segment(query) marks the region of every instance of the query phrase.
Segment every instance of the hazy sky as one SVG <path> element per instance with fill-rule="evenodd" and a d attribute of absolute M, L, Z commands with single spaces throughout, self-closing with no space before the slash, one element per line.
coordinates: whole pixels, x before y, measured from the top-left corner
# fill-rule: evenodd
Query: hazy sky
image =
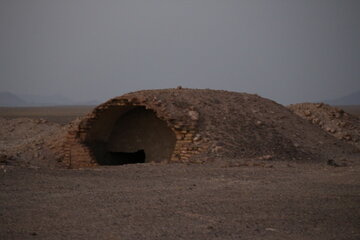
<path fill-rule="evenodd" d="M 284 104 L 305 101 L 314 101 L 337 97 L 360 90 L 360 0 L 354 0 L 96 0 L 0 0 L 0 91 L 11 91 L 17 93 L 48 95 L 60 94 L 77 101 L 83 101 L 95 99 L 102 100 L 139 89 L 170 88 L 180 85 L 184 87 L 222 89 L 244 92 L 256 93 Z"/>

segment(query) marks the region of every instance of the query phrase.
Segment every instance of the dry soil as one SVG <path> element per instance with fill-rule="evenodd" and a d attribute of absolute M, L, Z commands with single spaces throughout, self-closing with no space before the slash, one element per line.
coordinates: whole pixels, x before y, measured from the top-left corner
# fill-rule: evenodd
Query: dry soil
<path fill-rule="evenodd" d="M 360 239 L 360 165 L 359 156 L 355 154 L 334 162 L 321 161 L 309 162 L 290 161 L 274 159 L 219 159 L 215 162 L 203 164 L 141 164 L 71 170 L 58 168 L 53 166 L 25 165 L 7 165 L 6 158 L 0 166 L 0 239 L 293 239 L 297 240 L 304 239 Z M 45 126 L 55 131 L 63 126 L 48 122 L 39 123 L 35 120 L 21 120 L 29 129 L 18 135 L 18 140 L 2 135 L 2 150 L 9 150 L 18 141 L 23 143 L 34 135 L 41 134 Z M 45 159 L 45 162 L 54 162 L 56 159 Z M 26 134 L 29 130 L 32 134 Z"/>
<path fill-rule="evenodd" d="M 0 174 L 0 239 L 300 239 L 360 239 L 360 176 L 360 166 L 336 167 L 316 164 L 289 164 L 285 162 L 271 162 L 262 165 L 224 166 L 220 164 L 191 165 L 179 164 L 158 165 L 146 164 L 128 165 L 112 167 L 100 167 L 95 169 L 63 170 L 33 169 L 17 167 L 3 167 Z"/>

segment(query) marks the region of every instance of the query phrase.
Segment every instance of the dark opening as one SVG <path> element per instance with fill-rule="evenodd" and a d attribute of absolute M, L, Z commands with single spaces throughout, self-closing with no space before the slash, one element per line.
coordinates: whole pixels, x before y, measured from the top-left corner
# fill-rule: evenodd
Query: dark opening
<path fill-rule="evenodd" d="M 156 116 L 155 112 L 144 107 L 121 107 L 110 108 L 100 114 L 93 124 L 90 132 L 86 140 L 86 144 L 90 149 L 95 158 L 97 163 L 101 165 L 117 165 L 133 163 L 158 162 L 162 162 L 169 161 L 172 155 L 176 141 L 175 133 L 168 127 L 167 123 Z"/>
<path fill-rule="evenodd" d="M 143 149 L 135 152 L 107 152 L 107 153 L 105 157 L 104 162 L 103 164 L 108 165 L 119 165 L 128 164 L 145 163 L 145 157 L 146 159 L 145 152 Z"/>

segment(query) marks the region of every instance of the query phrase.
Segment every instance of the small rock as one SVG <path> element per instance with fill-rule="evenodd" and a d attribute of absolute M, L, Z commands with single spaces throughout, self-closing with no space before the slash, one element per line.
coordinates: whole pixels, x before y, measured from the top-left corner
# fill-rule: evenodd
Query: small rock
<path fill-rule="evenodd" d="M 272 228 L 267 228 L 264 230 L 268 231 L 277 232 L 279 230 Z"/>
<path fill-rule="evenodd" d="M 221 151 L 222 147 L 220 146 L 216 146 L 212 148 L 212 152 L 215 153 L 217 153 Z"/>
<path fill-rule="evenodd" d="M 195 121 L 199 119 L 199 113 L 196 111 L 192 110 L 188 112 L 189 117 L 190 115 L 191 120 L 194 120 Z"/>
<path fill-rule="evenodd" d="M 342 137 L 344 139 L 348 141 L 351 141 L 352 140 L 352 136 L 350 134 L 346 134 L 346 135 Z"/>
<path fill-rule="evenodd" d="M 159 100 L 155 102 L 155 105 L 159 106 L 163 103 L 161 102 L 163 101 Z"/>
<path fill-rule="evenodd" d="M 194 142 L 201 140 L 201 135 L 200 134 L 196 134 L 194 138 L 193 139 Z"/>
<path fill-rule="evenodd" d="M 348 165 L 346 163 L 340 164 L 338 164 L 335 160 L 331 159 L 330 158 L 327 162 L 327 165 L 335 167 L 344 167 Z"/>
<path fill-rule="evenodd" d="M 348 124 L 345 122 L 340 122 L 340 127 L 346 127 Z"/>
<path fill-rule="evenodd" d="M 312 115 L 311 111 L 307 110 L 304 111 L 305 116 L 311 116 Z"/>
<path fill-rule="evenodd" d="M 9 156 L 8 156 L 4 154 L 0 154 L 0 165 L 8 165 L 9 164 L 8 159 L 9 161 Z"/>
<path fill-rule="evenodd" d="M 323 103 L 320 103 L 316 104 L 317 109 L 318 108 L 321 108 L 324 104 Z"/>
<path fill-rule="evenodd" d="M 315 118 L 311 121 L 315 124 L 319 124 L 320 122 L 321 121 L 317 118 Z"/>
<path fill-rule="evenodd" d="M 338 164 L 332 159 L 330 159 L 327 161 L 327 165 L 332 166 L 338 167 Z"/>
<path fill-rule="evenodd" d="M 265 156 L 261 156 L 260 159 L 261 160 L 271 160 L 273 158 L 272 155 L 263 155 Z"/>

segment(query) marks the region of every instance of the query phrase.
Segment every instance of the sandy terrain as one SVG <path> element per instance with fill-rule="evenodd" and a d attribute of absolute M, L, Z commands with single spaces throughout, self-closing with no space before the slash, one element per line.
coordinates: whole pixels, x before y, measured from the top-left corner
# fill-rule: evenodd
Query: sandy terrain
<path fill-rule="evenodd" d="M 59 170 L 31 169 L 11 167 L 2 169 L 0 176 L 0 199 L 2 203 L 0 210 L 0 239 L 7 239 L 325 239 L 351 239 L 356 240 L 360 238 L 360 194 L 360 166 L 337 167 L 323 165 L 307 164 L 290 164 L 282 162 L 271 162 L 261 166 L 250 166 L 228 167 L 214 164 L 198 165 L 173 164 L 165 165 L 142 164 L 81 170 Z"/>
<path fill-rule="evenodd" d="M 220 159 L 216 162 L 203 164 L 140 164 L 72 170 L 57 168 L 53 165 L 38 166 L 30 164 L 21 166 L 7 165 L 4 161 L 0 167 L 0 239 L 325 239 L 360 239 L 360 157 L 355 154 L 334 162 L 323 161 L 313 162 L 265 160 Z M 5 149 L 11 149 L 18 140 L 27 144 L 26 139 L 42 133 L 45 126 L 55 132 L 63 126 L 48 122 L 39 123 L 35 120 L 22 120 L 25 128 L 16 141 L 12 136 L 1 136 L 2 143 L 10 145 Z M 54 159 L 45 159 L 46 163 L 56 162 Z M 36 113 L 46 117 L 46 113 Z"/>

